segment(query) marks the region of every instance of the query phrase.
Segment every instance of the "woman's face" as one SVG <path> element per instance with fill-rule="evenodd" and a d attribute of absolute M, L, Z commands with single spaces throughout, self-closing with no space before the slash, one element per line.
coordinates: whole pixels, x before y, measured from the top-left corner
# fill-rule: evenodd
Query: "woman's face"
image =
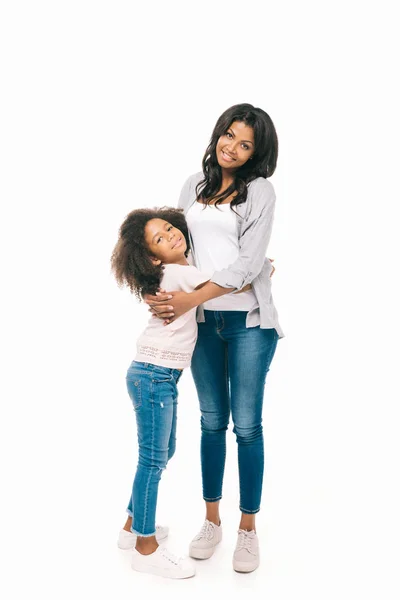
<path fill-rule="evenodd" d="M 233 121 L 225 133 L 218 140 L 216 148 L 216 154 L 218 163 L 222 169 L 229 170 L 235 170 L 242 166 L 251 158 L 255 151 L 254 136 L 253 128 L 240 121 Z"/>

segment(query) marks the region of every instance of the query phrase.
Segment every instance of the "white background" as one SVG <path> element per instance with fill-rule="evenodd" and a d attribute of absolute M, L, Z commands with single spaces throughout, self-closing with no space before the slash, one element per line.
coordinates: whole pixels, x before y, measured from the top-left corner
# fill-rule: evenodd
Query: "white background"
<path fill-rule="evenodd" d="M 165 592 L 168 597 L 261 597 L 280 599 L 399 598 L 399 494 L 398 283 L 398 183 L 399 111 L 395 2 L 236 2 L 47 1 L 7 1 L 0 6 L 1 142 L 2 407 L 1 428 L 2 463 L 1 558 L 5 598 L 131 598 Z M 132 208 L 176 203 L 182 184 L 191 173 L 198 171 L 216 119 L 227 107 L 240 102 L 250 102 L 270 113 L 279 134 L 280 154 L 276 173 L 271 180 L 278 196 L 275 223 L 268 256 L 276 259 L 272 290 L 286 337 L 281 340 L 268 378 L 265 403 L 266 473 L 262 510 L 258 520 L 263 565 L 251 575 L 236 575 L 230 566 L 238 521 L 236 444 L 230 431 L 222 513 L 225 538 L 212 560 L 199 564 L 196 579 L 170 582 L 131 571 L 128 556 L 116 548 L 136 461 L 134 421 L 123 378 L 135 350 L 135 339 L 148 317 L 146 309 L 117 287 L 109 272 L 109 260 L 121 222 Z M 171 526 L 170 547 L 182 554 L 203 521 L 199 458 L 199 410 L 189 370 L 181 381 L 177 455 L 162 477 L 158 520 Z"/>

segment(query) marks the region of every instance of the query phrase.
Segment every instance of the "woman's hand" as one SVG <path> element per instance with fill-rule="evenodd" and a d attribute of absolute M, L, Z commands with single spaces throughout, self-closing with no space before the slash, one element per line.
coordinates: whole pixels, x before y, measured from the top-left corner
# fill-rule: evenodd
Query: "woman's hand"
<path fill-rule="evenodd" d="M 196 302 L 194 300 L 194 294 L 180 291 L 175 292 L 171 292 L 172 298 L 173 299 L 169 300 L 170 304 L 173 308 L 173 312 L 171 317 L 166 318 L 164 321 L 164 326 L 172 322 L 193 308 L 197 306 Z"/>
<path fill-rule="evenodd" d="M 149 310 L 153 315 L 155 317 L 162 318 L 173 317 L 173 308 L 168 302 L 168 300 L 172 299 L 172 295 L 168 293 L 164 290 L 160 288 L 154 297 L 154 295 L 147 294 L 143 296 L 145 303 L 150 307 Z"/>
<path fill-rule="evenodd" d="M 144 300 L 150 306 L 149 311 L 153 313 L 153 316 L 160 318 L 165 319 L 164 323 L 165 325 L 172 322 L 197 305 L 194 302 L 193 295 L 185 292 L 175 291 L 177 292 L 166 293 L 165 290 L 160 290 L 156 296 L 148 295 L 144 296 Z"/>

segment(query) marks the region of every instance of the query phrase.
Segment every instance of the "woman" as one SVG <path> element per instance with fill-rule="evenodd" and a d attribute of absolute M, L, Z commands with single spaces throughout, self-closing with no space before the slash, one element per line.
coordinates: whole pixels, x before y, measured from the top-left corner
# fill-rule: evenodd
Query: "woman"
<path fill-rule="evenodd" d="M 259 555 L 255 516 L 260 509 L 264 464 L 262 409 L 265 379 L 275 352 L 278 338 L 283 337 L 271 293 L 272 264 L 265 256 L 272 229 L 275 199 L 274 188 L 267 179 L 274 173 L 278 154 L 278 142 L 274 125 L 266 112 L 249 104 L 238 104 L 225 111 L 218 120 L 203 159 L 203 172 L 191 176 L 183 186 L 179 203 L 187 219 L 194 262 L 201 271 L 210 274 L 210 281 L 199 290 L 189 293 L 168 291 L 145 297 L 152 311 L 169 323 L 197 305 L 198 336 L 191 367 L 199 398 L 201 413 L 201 454 L 203 494 L 206 505 L 206 519 L 200 531 L 190 543 L 190 557 L 208 559 L 222 538 L 219 504 L 221 499 L 226 449 L 226 432 L 231 412 L 238 446 L 238 453 L 241 515 L 237 542 L 232 565 L 237 572 L 251 572 L 259 566 Z"/>

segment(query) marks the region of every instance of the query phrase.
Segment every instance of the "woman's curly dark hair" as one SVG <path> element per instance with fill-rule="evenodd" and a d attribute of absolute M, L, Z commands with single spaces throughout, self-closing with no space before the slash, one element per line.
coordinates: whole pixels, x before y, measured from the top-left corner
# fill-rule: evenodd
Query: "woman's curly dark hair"
<path fill-rule="evenodd" d="M 218 205 L 236 190 L 237 194 L 230 204 L 232 210 L 247 199 L 248 183 L 259 177 L 268 178 L 275 172 L 278 155 L 278 139 L 274 125 L 270 117 L 265 111 L 250 104 L 238 104 L 229 108 L 219 117 L 213 131 L 209 145 L 204 155 L 202 164 L 204 177 L 196 187 L 197 199 L 207 204 L 212 200 Z M 254 136 L 255 150 L 253 157 L 235 171 L 235 180 L 223 193 L 219 194 L 222 181 L 221 168 L 216 157 L 216 148 L 219 138 L 224 135 L 234 121 L 242 122 L 253 128 Z"/>
<path fill-rule="evenodd" d="M 186 256 L 189 250 L 189 240 L 187 223 L 182 210 L 168 207 L 148 209 L 137 209 L 127 215 L 119 230 L 119 238 L 111 257 L 111 269 L 119 286 L 128 286 L 131 291 L 140 300 L 144 294 L 155 294 L 159 288 L 163 270 L 163 266 L 154 264 L 151 259 L 152 255 L 145 241 L 145 228 L 148 221 L 157 218 L 165 220 L 178 229 L 184 234 L 187 245 Z"/>

